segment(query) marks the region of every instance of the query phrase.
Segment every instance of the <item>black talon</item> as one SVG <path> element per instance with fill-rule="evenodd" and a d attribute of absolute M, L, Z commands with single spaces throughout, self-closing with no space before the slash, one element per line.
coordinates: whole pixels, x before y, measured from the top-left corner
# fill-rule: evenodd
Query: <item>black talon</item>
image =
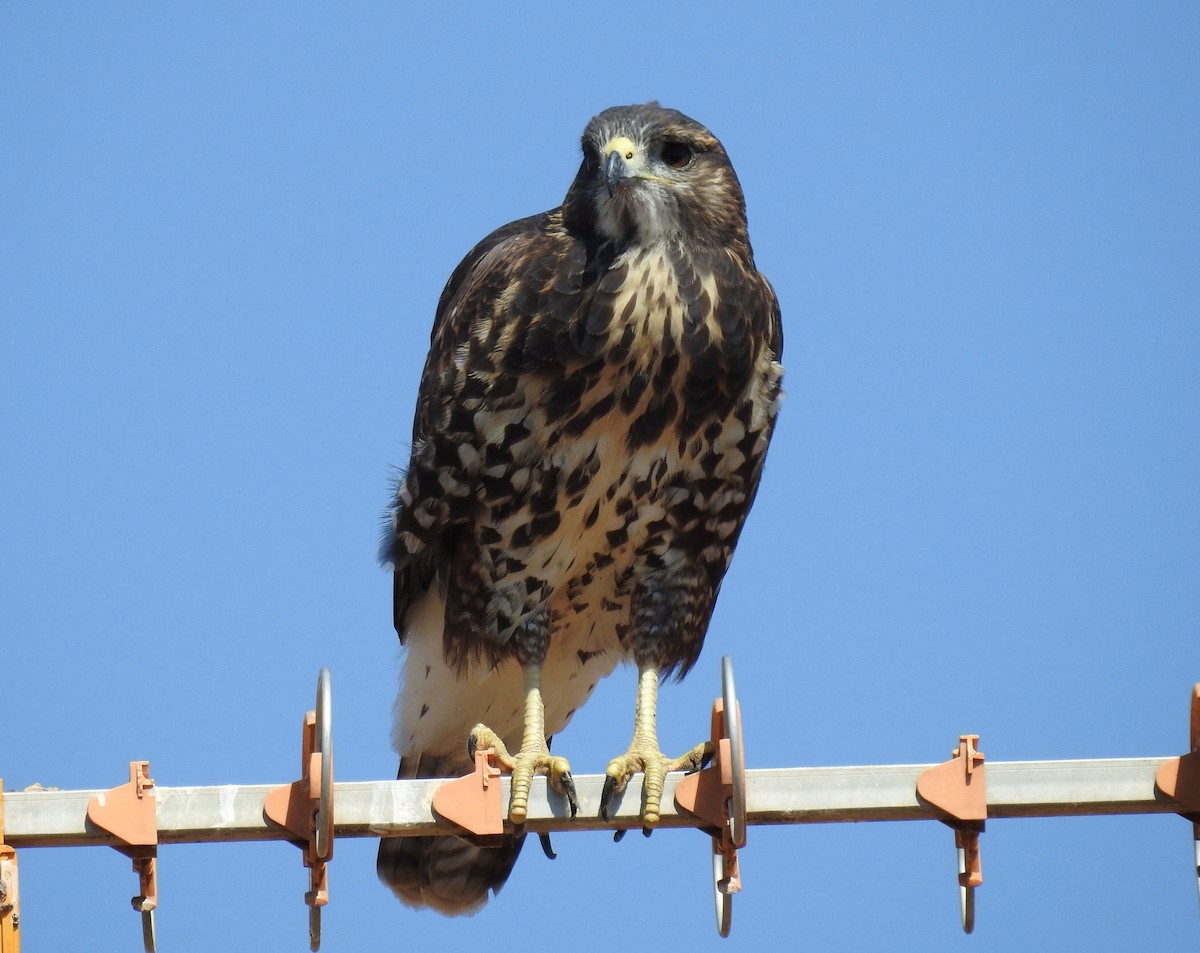
<path fill-rule="evenodd" d="M 614 831 L 613 840 L 614 843 L 619 843 L 624 837 L 627 832 L 627 829 L 621 829 Z"/>
<path fill-rule="evenodd" d="M 467 751 L 469 760 L 473 763 L 475 758 L 475 754 L 477 742 L 474 732 L 469 734 L 467 741 Z"/>
<path fill-rule="evenodd" d="M 570 772 L 566 772 L 561 776 L 560 781 L 563 785 L 565 795 L 569 804 L 571 819 L 574 820 L 578 812 L 578 805 L 577 792 Z"/>
<path fill-rule="evenodd" d="M 617 780 L 610 775 L 606 775 L 602 790 L 600 802 L 600 817 L 606 821 L 610 821 L 610 803 L 613 796 Z"/>
<path fill-rule="evenodd" d="M 652 829 L 644 826 L 642 829 L 643 835 L 645 838 L 649 838 L 653 832 Z"/>
<path fill-rule="evenodd" d="M 550 860 L 554 860 L 558 857 L 552 847 L 550 834 L 547 832 L 542 832 L 538 834 L 539 841 L 544 854 Z"/>

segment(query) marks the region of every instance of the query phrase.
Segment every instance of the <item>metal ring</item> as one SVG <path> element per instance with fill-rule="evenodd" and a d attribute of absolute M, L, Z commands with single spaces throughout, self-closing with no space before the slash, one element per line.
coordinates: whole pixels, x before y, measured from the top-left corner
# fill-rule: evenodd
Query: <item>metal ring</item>
<path fill-rule="evenodd" d="M 722 688 L 726 734 L 730 741 L 732 786 L 729 825 L 730 835 L 734 846 L 740 848 L 746 844 L 746 794 L 745 767 L 739 711 L 735 690 L 732 659 L 725 655 L 722 659 Z"/>
<path fill-rule="evenodd" d="M 966 851 L 963 847 L 957 849 L 960 883 L 959 890 L 961 923 L 964 933 L 971 934 L 974 928 L 975 920 L 975 888 L 963 885 L 962 881 L 966 878 Z"/>
<path fill-rule="evenodd" d="M 331 674 L 328 667 L 323 667 L 319 673 L 315 715 L 315 736 L 321 756 L 320 789 L 316 827 L 315 850 L 317 857 L 322 859 L 328 856 L 333 835 L 333 769 Z"/>
<path fill-rule="evenodd" d="M 720 847 L 718 839 L 712 838 L 713 889 L 718 933 L 723 938 L 728 937 L 730 932 L 732 916 L 732 895 L 720 889 L 721 882 L 726 879 L 725 868 L 725 859 Z"/>

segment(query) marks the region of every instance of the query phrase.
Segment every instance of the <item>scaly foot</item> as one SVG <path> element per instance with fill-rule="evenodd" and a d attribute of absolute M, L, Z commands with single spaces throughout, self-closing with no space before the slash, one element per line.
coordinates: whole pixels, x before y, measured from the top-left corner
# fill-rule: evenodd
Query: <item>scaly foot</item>
<path fill-rule="evenodd" d="M 624 790 L 631 776 L 637 771 L 644 772 L 642 818 L 643 831 L 648 834 L 659 821 L 666 774 L 671 771 L 683 770 L 691 772 L 702 768 L 712 759 L 712 742 L 701 743 L 678 758 L 669 759 L 659 749 L 656 738 L 640 738 L 636 736 L 627 753 L 609 762 L 602 791 L 600 813 L 603 820 L 609 820 L 612 802 L 618 794 Z"/>
<path fill-rule="evenodd" d="M 476 747 L 492 748 L 500 765 L 512 774 L 509 820 L 518 827 L 524 824 L 527 816 L 528 796 L 533 776 L 546 775 L 552 788 L 567 799 L 572 819 L 576 816 L 578 808 L 576 792 L 567 759 L 550 755 L 545 728 L 544 707 L 541 696 L 541 669 L 539 663 L 523 663 L 525 702 L 521 748 L 515 756 L 510 754 L 499 735 L 483 724 L 478 724 L 472 729 L 468 741 L 468 756 L 473 760 Z"/>
<path fill-rule="evenodd" d="M 600 817 L 609 821 L 613 799 L 626 787 L 631 774 L 640 770 L 645 774 L 641 815 L 644 832 L 648 835 L 659 820 L 666 773 L 675 770 L 700 770 L 712 757 L 712 742 L 701 743 L 679 758 L 669 759 L 660 751 L 656 730 L 658 667 L 654 662 L 640 659 L 633 739 L 627 752 L 609 763 L 601 796 Z"/>
<path fill-rule="evenodd" d="M 551 787 L 567 799 L 572 819 L 576 816 L 578 808 L 577 796 L 567 759 L 551 755 L 544 738 L 536 739 L 527 738 L 520 751 L 511 755 L 501 738 L 484 724 L 477 724 L 471 731 L 468 741 L 468 754 L 473 761 L 476 748 L 493 748 L 498 763 L 512 775 L 509 820 L 518 827 L 526 821 L 529 791 L 533 777 L 540 775 L 546 776 Z"/>

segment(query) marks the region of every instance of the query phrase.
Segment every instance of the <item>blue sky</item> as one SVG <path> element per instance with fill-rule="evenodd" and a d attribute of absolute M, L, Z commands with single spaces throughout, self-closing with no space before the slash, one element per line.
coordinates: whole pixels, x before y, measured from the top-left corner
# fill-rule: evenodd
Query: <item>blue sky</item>
<path fill-rule="evenodd" d="M 977 731 L 991 760 L 1174 755 L 1186 748 L 1188 690 L 1200 676 L 1200 9 L 1190 3 L 643 5 L 469 4 L 405 10 L 390 4 L 8 4 L 0 15 L 0 483 L 5 787 L 90 788 L 122 784 L 130 758 L 148 758 L 161 785 L 282 782 L 296 774 L 299 722 L 322 664 L 332 667 L 339 778 L 388 779 L 396 768 L 387 738 L 399 654 L 375 549 L 392 468 L 405 462 L 414 395 L 438 292 L 457 260 L 493 226 L 558 204 L 576 169 L 578 134 L 604 106 L 656 98 L 703 121 L 723 139 L 744 184 L 758 264 L 779 291 L 786 329 L 787 398 L 762 487 L 694 675 L 660 695 L 663 747 L 683 749 L 705 735 L 722 653 L 735 658 L 751 766 L 930 762 L 945 757 L 960 732 Z M 1173 816 L 1013 821 L 988 825 L 976 935 L 959 933 L 950 832 L 933 823 L 752 829 L 729 949 L 789 938 L 811 949 L 1083 949 L 1180 948 L 1200 936 L 1188 824 Z M 714 949 L 706 838 L 667 830 L 650 839 L 560 835 L 553 865 L 530 849 L 500 898 L 475 919 L 451 921 L 402 909 L 374 879 L 372 841 L 338 842 L 324 950 L 479 949 L 530 913 L 556 925 L 523 933 L 581 953 L 631 942 Z M 160 855 L 160 946 L 173 950 L 306 948 L 299 852 L 282 844 L 170 846 Z M 128 861 L 100 848 L 22 852 L 23 931 L 30 950 L 138 948 Z M 634 677 L 627 669 L 606 682 L 558 743 L 579 773 L 597 773 L 629 740 Z"/>

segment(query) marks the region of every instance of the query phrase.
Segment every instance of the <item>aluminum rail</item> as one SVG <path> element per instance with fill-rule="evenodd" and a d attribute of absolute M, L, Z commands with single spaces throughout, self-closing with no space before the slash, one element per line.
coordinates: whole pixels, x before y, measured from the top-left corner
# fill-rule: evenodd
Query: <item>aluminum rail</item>
<path fill-rule="evenodd" d="M 1146 758 L 1016 762 L 987 762 L 987 818 L 1179 813 L 1187 809 L 1156 789 L 1155 774 L 1166 758 Z M 899 765 L 758 769 L 746 771 L 747 822 L 754 825 L 914 820 L 932 820 L 936 815 L 917 799 L 917 776 L 934 765 Z M 290 833 L 263 818 L 265 796 L 278 785 L 154 786 L 159 844 L 275 840 L 288 839 Z M 450 834 L 458 829 L 435 817 L 430 803 L 441 779 L 405 781 L 341 782 L 334 783 L 335 835 L 341 837 Z M 116 844 L 116 840 L 87 821 L 87 804 L 100 790 L 59 791 L 53 789 L 4 792 L 4 839 L 12 848 Z M 640 826 L 641 775 L 633 777 L 607 823 L 598 817 L 603 774 L 575 777 L 580 806 L 579 815 L 571 821 L 562 798 L 548 797 L 544 778 L 537 778 L 530 793 L 527 829 L 534 832 L 635 828 Z M 695 818 L 674 806 L 674 788 L 683 774 L 670 774 L 664 793 L 660 828 L 697 827 Z M 508 804 L 508 777 L 502 778 L 502 800 Z"/>

